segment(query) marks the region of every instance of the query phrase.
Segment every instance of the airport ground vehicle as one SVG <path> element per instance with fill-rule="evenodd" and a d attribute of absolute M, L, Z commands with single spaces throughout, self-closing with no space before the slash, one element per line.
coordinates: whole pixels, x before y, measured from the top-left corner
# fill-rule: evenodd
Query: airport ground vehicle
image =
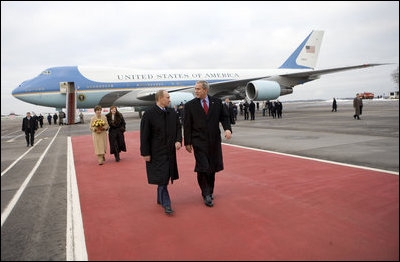
<path fill-rule="evenodd" d="M 374 94 L 369 92 L 366 92 L 358 94 L 359 97 L 363 99 L 372 99 L 374 98 Z"/>

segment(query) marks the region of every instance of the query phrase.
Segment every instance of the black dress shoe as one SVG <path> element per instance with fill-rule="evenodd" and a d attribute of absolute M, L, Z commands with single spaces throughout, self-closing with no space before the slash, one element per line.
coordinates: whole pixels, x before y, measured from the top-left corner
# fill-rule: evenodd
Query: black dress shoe
<path fill-rule="evenodd" d="M 165 209 L 165 213 L 168 214 L 172 214 L 174 212 L 171 207 L 172 206 L 166 206 Z"/>
<path fill-rule="evenodd" d="M 120 160 L 119 154 L 117 154 L 119 153 L 115 154 L 115 158 L 116 162 L 119 162 Z"/>
<path fill-rule="evenodd" d="M 211 200 L 211 195 L 207 195 L 204 199 L 204 202 L 206 206 L 212 207 L 213 205 L 212 198 Z"/>

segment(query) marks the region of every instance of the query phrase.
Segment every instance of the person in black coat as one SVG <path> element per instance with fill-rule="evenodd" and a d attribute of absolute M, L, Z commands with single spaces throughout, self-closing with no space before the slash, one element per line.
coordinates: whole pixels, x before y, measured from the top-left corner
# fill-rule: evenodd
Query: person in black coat
<path fill-rule="evenodd" d="M 126 129 L 126 124 L 122 114 L 118 111 L 116 106 L 111 106 L 110 108 L 110 112 L 106 116 L 109 126 L 109 133 L 108 131 L 109 138 L 110 150 L 110 154 L 114 154 L 115 158 L 115 159 L 118 163 L 120 160 L 120 152 L 122 151 L 126 152 L 126 146 L 124 137 L 124 133 Z"/>
<path fill-rule="evenodd" d="M 51 125 L 52 115 L 51 117 L 50 112 L 47 117 L 47 118 L 49 125 Z"/>
<path fill-rule="evenodd" d="M 57 123 L 58 116 L 56 112 L 53 116 L 54 124 L 55 126 Z"/>
<path fill-rule="evenodd" d="M 197 172 L 198 185 L 200 186 L 205 205 L 212 207 L 213 194 L 215 179 L 215 173 L 224 169 L 223 164 L 221 138 L 219 124 L 221 122 L 225 131 L 225 137 L 230 140 L 232 131 L 228 115 L 224 109 L 221 100 L 207 95 L 208 94 L 209 84 L 205 81 L 197 81 L 195 88 L 195 92 L 196 98 L 186 103 L 185 108 L 184 137 L 184 141 L 186 149 L 189 153 L 194 152 L 196 163 L 194 171 Z"/>
<path fill-rule="evenodd" d="M 157 203 L 163 206 L 166 214 L 172 214 L 171 202 L 167 187 L 169 180 L 173 181 L 179 178 L 176 156 L 176 150 L 180 149 L 182 145 L 182 135 L 181 126 L 178 115 L 174 110 L 167 107 L 170 103 L 170 96 L 167 91 L 161 90 L 156 93 L 156 104 L 145 112 L 142 118 L 140 128 L 140 148 L 141 154 L 146 162 L 147 179 L 149 184 L 157 184 Z"/>
<path fill-rule="evenodd" d="M 24 131 L 26 136 L 27 146 L 28 148 L 30 143 L 32 147 L 34 144 L 34 134 L 37 129 L 37 120 L 32 117 L 31 116 L 30 112 L 27 112 L 25 118 L 23 118 L 22 127 L 22 131 Z"/>
<path fill-rule="evenodd" d="M 225 109 L 229 115 L 230 123 L 231 125 L 235 125 L 235 119 L 234 108 L 232 103 L 229 98 L 227 98 L 225 99 L 225 103 L 224 105 Z"/>
<path fill-rule="evenodd" d="M 244 116 L 244 120 L 248 120 L 249 119 L 249 115 L 248 111 L 249 107 L 249 104 L 246 100 L 244 104 L 243 103 Z"/>
<path fill-rule="evenodd" d="M 255 106 L 256 108 L 254 101 L 253 103 L 252 99 L 249 105 L 249 109 L 251 117 L 251 120 L 255 120 Z"/>
<path fill-rule="evenodd" d="M 278 100 L 277 101 L 277 109 L 276 107 L 277 116 L 278 118 L 282 118 L 282 113 L 283 107 L 282 103 Z"/>
<path fill-rule="evenodd" d="M 331 113 L 332 112 L 334 111 L 337 112 L 337 102 L 335 98 L 333 98 L 332 109 Z"/>
<path fill-rule="evenodd" d="M 38 118 L 39 123 L 41 128 L 43 127 L 43 120 L 44 118 L 42 114 L 40 114 Z"/>

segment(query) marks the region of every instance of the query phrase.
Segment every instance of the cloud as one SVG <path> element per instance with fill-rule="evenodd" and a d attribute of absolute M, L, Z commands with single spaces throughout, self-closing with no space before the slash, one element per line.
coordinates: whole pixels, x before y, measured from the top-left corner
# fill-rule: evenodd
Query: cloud
<path fill-rule="evenodd" d="M 248 69 L 276 68 L 280 66 L 312 30 L 324 30 L 325 34 L 317 66 L 323 68 L 371 63 L 399 62 L 399 25 L 398 2 L 228 2 L 164 2 L 1 2 L 1 58 L 2 112 L 6 113 L 17 104 L 25 110 L 33 105 L 20 102 L 11 96 L 11 91 L 23 81 L 34 77 L 47 68 L 55 66 L 80 65 L 95 65 L 144 69 Z M 324 76 L 319 80 L 295 88 L 294 94 L 281 98 L 318 98 L 352 96 L 359 89 L 375 90 L 380 94 L 384 89 L 396 89 L 389 76 L 398 65 L 393 65 Z"/>

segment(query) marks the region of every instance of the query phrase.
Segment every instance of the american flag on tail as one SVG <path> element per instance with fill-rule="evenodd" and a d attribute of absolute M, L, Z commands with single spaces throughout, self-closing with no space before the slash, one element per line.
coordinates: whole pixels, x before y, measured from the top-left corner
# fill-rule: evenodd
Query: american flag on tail
<path fill-rule="evenodd" d="M 306 53 L 315 53 L 315 46 L 306 46 Z"/>

